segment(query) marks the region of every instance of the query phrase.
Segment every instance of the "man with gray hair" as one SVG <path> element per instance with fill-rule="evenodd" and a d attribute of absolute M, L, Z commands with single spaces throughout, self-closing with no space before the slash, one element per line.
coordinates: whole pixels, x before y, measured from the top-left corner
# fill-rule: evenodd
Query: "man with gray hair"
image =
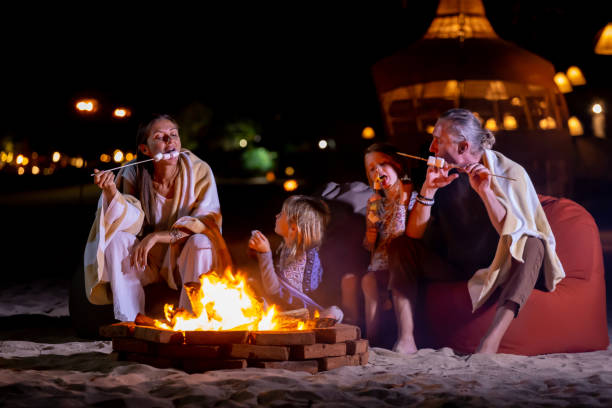
<path fill-rule="evenodd" d="M 407 222 L 405 235 L 394 240 L 389 248 L 390 282 L 398 325 L 398 338 L 393 351 L 409 354 L 417 351 L 413 333 L 418 284 L 419 280 L 442 281 L 468 281 L 467 285 L 474 310 L 479 307 L 501 286 L 496 315 L 475 352 L 480 353 L 496 353 L 506 331 L 534 288 L 552 291 L 565 274 L 555 251 L 555 240 L 529 176 L 521 166 L 491 149 L 495 141 L 494 137 L 468 109 L 450 109 L 437 120 L 429 150 L 447 163 L 441 168 L 430 166 Z"/>

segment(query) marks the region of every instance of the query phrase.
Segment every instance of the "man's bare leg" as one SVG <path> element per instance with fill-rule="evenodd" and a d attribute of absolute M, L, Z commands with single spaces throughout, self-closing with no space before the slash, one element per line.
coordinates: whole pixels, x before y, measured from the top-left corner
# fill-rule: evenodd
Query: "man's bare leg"
<path fill-rule="evenodd" d="M 484 337 L 482 339 L 475 352 L 477 354 L 496 354 L 499 348 L 502 339 L 508 328 L 515 316 L 518 305 L 511 301 L 506 301 L 503 305 L 498 308 L 494 317 L 493 321 Z"/>
<path fill-rule="evenodd" d="M 417 352 L 417 348 L 414 339 L 414 326 L 413 309 L 409 297 L 394 289 L 392 293 L 393 300 L 397 322 L 398 330 L 398 338 L 392 350 L 403 354 L 413 354 Z"/>

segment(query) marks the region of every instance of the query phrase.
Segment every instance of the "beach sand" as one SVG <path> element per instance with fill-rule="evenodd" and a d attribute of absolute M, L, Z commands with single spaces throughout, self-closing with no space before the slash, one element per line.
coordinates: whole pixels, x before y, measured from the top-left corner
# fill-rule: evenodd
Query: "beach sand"
<path fill-rule="evenodd" d="M 21 407 L 46 406 L 164 407 L 181 406 L 223 406 L 238 407 L 261 406 L 326 406 L 341 407 L 422 405 L 427 406 L 612 406 L 612 346 L 603 351 L 572 354 L 558 354 L 530 357 L 500 354 L 491 356 L 455 354 L 451 349 L 422 349 L 414 356 L 405 356 L 380 348 L 371 348 L 369 365 L 356 367 L 344 367 L 315 375 L 272 369 L 249 369 L 216 371 L 200 374 L 188 374 L 179 370 L 154 368 L 143 364 L 113 361 L 110 357 L 111 341 L 87 341 L 75 336 L 68 315 L 68 282 L 48 280 L 29 284 L 15 284 L 0 291 L 0 406 Z"/>

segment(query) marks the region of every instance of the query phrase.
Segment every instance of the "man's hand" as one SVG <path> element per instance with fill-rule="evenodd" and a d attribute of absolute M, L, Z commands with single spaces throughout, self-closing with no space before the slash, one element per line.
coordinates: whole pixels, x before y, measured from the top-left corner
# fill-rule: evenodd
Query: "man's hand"
<path fill-rule="evenodd" d="M 117 192 L 114 173 L 111 171 L 99 171 L 98 169 L 94 169 L 94 183 L 102 190 L 107 202 L 110 203 L 112 199 Z"/>
<path fill-rule="evenodd" d="M 483 165 L 479 163 L 472 163 L 466 166 L 462 169 L 469 175 L 469 181 L 472 188 L 480 195 L 484 194 L 486 192 L 490 189 L 491 175 L 490 171 Z"/>
<path fill-rule="evenodd" d="M 158 237 L 157 233 L 151 233 L 146 236 L 137 244 L 132 248 L 131 261 L 131 265 L 136 267 L 141 270 L 144 270 L 147 264 L 148 254 L 151 249 L 158 241 Z"/>
<path fill-rule="evenodd" d="M 271 252 L 270 245 L 268 240 L 264 234 L 259 231 L 254 231 L 248 243 L 248 247 L 258 252 L 264 253 L 267 252 Z"/>
<path fill-rule="evenodd" d="M 432 166 L 428 166 L 425 182 L 423 184 L 422 188 L 422 192 L 433 193 L 438 189 L 445 187 L 457 178 L 460 176 L 456 173 L 449 175 L 448 173 L 450 168 L 446 166 L 442 169 Z M 422 194 L 431 199 L 433 195 L 426 194 L 428 195 Z"/>

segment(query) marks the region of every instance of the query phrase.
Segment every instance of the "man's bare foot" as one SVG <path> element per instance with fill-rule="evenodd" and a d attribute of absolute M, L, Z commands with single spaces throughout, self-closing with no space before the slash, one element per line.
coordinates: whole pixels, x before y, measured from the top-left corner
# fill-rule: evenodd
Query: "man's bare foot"
<path fill-rule="evenodd" d="M 486 339 L 482 339 L 474 354 L 495 354 L 498 352 L 499 346 L 499 342 L 491 341 Z"/>
<path fill-rule="evenodd" d="M 392 349 L 392 351 L 397 352 L 401 354 L 407 354 L 407 355 L 416 353 L 418 350 L 415 343 L 413 338 L 408 339 L 398 339 Z"/>

